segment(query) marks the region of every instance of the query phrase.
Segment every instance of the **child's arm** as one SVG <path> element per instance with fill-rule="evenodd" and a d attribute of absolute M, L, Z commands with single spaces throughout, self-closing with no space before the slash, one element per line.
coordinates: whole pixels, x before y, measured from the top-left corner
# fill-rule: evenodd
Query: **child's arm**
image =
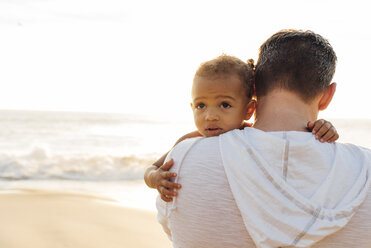
<path fill-rule="evenodd" d="M 339 134 L 338 134 L 336 129 L 335 128 L 331 123 L 325 120 L 321 119 L 319 120 L 314 121 L 316 122 L 308 122 L 307 125 L 308 129 L 312 131 L 312 132 L 317 140 L 318 138 L 321 143 L 326 142 L 331 143 L 335 141 L 339 138 Z"/>
<path fill-rule="evenodd" d="M 175 189 L 180 189 L 181 185 L 176 183 L 170 182 L 170 178 L 178 176 L 176 174 L 168 171 L 173 165 L 173 160 L 171 159 L 165 163 L 164 162 L 168 153 L 164 154 L 164 155 L 145 171 L 144 180 L 148 187 L 157 189 L 162 199 L 167 202 L 171 202 L 173 197 L 178 195 Z M 185 135 L 178 139 L 174 146 L 186 139 L 201 136 L 201 135 L 198 131 L 194 131 Z"/>

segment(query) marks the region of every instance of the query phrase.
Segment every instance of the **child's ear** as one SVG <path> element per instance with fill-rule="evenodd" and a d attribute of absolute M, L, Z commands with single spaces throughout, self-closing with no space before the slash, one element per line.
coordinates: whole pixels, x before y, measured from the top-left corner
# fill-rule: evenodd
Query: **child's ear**
<path fill-rule="evenodd" d="M 193 103 L 191 101 L 190 106 L 193 110 Z"/>
<path fill-rule="evenodd" d="M 251 118 L 255 111 L 256 107 L 256 100 L 252 100 L 248 103 L 246 111 L 245 120 L 249 120 Z"/>

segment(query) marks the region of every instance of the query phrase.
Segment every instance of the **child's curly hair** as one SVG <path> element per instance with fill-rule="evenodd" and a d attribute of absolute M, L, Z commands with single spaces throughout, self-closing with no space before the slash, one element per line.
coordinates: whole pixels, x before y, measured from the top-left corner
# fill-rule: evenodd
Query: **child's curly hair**
<path fill-rule="evenodd" d="M 201 64 L 195 74 L 195 76 L 206 77 L 213 77 L 221 75 L 237 75 L 243 83 L 243 85 L 246 90 L 246 95 L 250 100 L 254 95 L 254 60 L 249 59 L 246 63 L 236 57 L 223 54 L 216 58 L 205 62 Z"/>

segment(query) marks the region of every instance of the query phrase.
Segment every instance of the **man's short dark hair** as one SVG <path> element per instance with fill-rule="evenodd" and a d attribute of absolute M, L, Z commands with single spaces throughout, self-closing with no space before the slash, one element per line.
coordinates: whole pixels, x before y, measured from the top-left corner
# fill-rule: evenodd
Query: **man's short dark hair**
<path fill-rule="evenodd" d="M 335 53 L 328 41 L 321 36 L 311 31 L 291 30 L 282 30 L 270 37 L 260 48 L 259 57 L 256 66 L 255 72 L 256 94 L 258 98 L 264 96 L 272 90 L 280 88 L 291 91 L 297 94 L 305 101 L 310 101 L 321 92 L 329 87 L 335 71 L 337 58 Z"/>

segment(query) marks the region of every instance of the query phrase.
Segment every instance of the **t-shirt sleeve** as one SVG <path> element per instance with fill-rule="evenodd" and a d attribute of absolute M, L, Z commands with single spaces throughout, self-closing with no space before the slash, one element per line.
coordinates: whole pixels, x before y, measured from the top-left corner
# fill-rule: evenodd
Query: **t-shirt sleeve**
<path fill-rule="evenodd" d="M 165 160 L 165 162 L 169 161 L 171 158 L 174 159 L 174 164 L 170 171 L 175 171 L 179 176 L 179 170 L 181 166 L 183 158 L 184 158 L 189 150 L 197 140 L 201 138 L 194 138 L 188 139 L 183 141 L 173 148 L 168 154 Z M 176 200 L 174 197 L 173 201 L 168 203 L 162 200 L 159 194 L 156 200 L 157 216 L 157 221 L 161 224 L 164 231 L 167 235 L 170 240 L 172 240 L 171 230 L 169 226 L 169 214 L 173 206 L 172 205 Z"/>
<path fill-rule="evenodd" d="M 157 196 L 156 202 L 157 214 L 157 219 L 158 221 L 161 225 L 164 231 L 167 235 L 170 240 L 172 240 L 172 237 L 170 229 L 168 224 L 167 207 L 168 204 L 164 201 L 162 200 L 160 196 Z"/>

